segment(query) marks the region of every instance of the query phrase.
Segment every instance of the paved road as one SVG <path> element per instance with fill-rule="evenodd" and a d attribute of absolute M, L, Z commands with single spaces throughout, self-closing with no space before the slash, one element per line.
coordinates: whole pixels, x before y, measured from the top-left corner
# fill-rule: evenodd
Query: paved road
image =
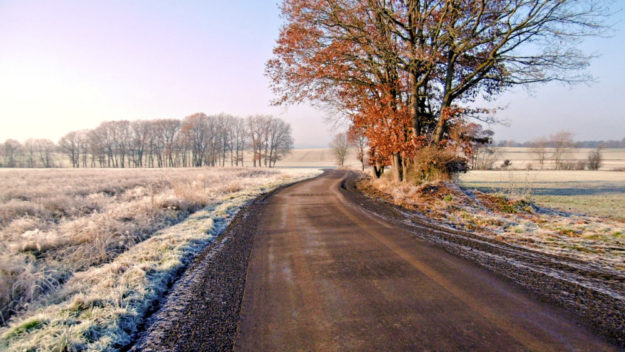
<path fill-rule="evenodd" d="M 416 350 L 452 351 L 465 350 L 513 351 L 518 350 L 571 350 L 590 351 L 615 350 L 612 346 L 576 323 L 575 316 L 540 302 L 524 291 L 472 263 L 447 253 L 365 212 L 343 198 L 338 188 L 344 172 L 334 171 L 319 178 L 284 189 L 268 199 L 255 239 L 249 264 L 235 349 L 241 351 L 347 351 L 358 350 L 381 351 Z"/>

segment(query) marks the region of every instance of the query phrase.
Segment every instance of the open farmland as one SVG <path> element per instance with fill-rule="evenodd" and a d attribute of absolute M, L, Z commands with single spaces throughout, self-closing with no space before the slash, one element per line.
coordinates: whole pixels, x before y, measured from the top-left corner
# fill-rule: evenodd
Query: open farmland
<path fill-rule="evenodd" d="M 609 171 L 472 171 L 460 177 L 460 184 L 465 187 L 474 188 L 484 192 L 493 193 L 501 193 L 529 199 L 541 205 L 566 211 L 615 219 L 625 221 L 625 172 Z"/>
<path fill-rule="evenodd" d="M 335 167 L 336 163 L 330 148 L 310 148 L 308 149 L 295 149 L 289 154 L 277 162 L 277 166 L 282 167 Z M 505 160 L 510 160 L 511 164 L 510 169 L 514 169 L 525 170 L 529 167 L 535 170 L 540 169 L 540 164 L 536 154 L 532 153 L 531 148 L 517 147 L 497 147 L 496 146 L 493 167 L 498 169 Z M 625 149 L 619 148 L 607 148 L 602 150 L 603 163 L 600 169 L 608 171 L 618 169 L 625 169 Z M 566 160 L 571 162 L 582 161 L 586 161 L 590 152 L 594 150 L 589 148 L 572 148 L 565 155 Z M 354 168 L 360 168 L 360 162 L 356 159 L 354 150 L 350 148 L 345 162 L 346 166 Z M 553 162 L 552 158 L 553 150 L 547 147 L 544 169 L 553 169 Z"/>
<path fill-rule="evenodd" d="M 295 149 L 289 154 L 277 162 L 277 166 L 282 167 L 320 167 L 329 168 L 336 167 L 336 162 L 333 154 L 331 148 L 311 148 L 307 149 Z M 355 168 L 360 168 L 360 162 L 356 158 L 356 154 L 353 149 L 350 149 L 345 160 L 345 166 Z"/>
<path fill-rule="evenodd" d="M 511 169 L 532 169 L 536 170 L 540 169 L 540 164 L 538 160 L 537 154 L 532 151 L 532 148 L 520 147 L 498 147 L 493 149 L 495 150 L 495 161 L 494 166 L 498 167 L 506 160 L 511 160 Z M 602 157 L 601 170 L 625 169 L 625 149 L 621 148 L 606 148 L 601 150 Z M 563 156 L 564 160 L 569 162 L 586 161 L 590 153 L 596 149 L 589 148 L 569 148 Z M 546 158 L 543 167 L 545 169 L 554 169 L 553 155 L 554 153 L 554 148 L 545 148 Z"/>
<path fill-rule="evenodd" d="M 99 349 L 126 343 L 147 310 L 164 292 L 182 267 L 224 229 L 235 212 L 249 200 L 280 185 L 316 175 L 320 171 L 309 169 L 107 169 L 83 169 L 23 170 L 0 170 L 0 306 L 2 310 L 1 346 L 23 351 L 33 346 L 62 350 L 63 343 Z"/>

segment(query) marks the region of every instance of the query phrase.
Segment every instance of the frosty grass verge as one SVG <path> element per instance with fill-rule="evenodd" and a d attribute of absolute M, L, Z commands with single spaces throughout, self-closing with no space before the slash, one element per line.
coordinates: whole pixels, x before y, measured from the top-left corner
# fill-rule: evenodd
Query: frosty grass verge
<path fill-rule="evenodd" d="M 159 231 L 150 238 L 136 245 L 107 264 L 76 273 L 64 286 L 63 301 L 39 309 L 25 317 L 17 318 L 6 328 L 1 331 L 0 348 L 13 351 L 36 350 L 115 350 L 129 343 L 151 305 L 165 294 L 175 275 L 222 232 L 236 213 L 248 202 L 261 194 L 281 186 L 318 175 L 322 171 L 310 169 L 283 170 L 284 177 L 272 180 L 263 186 L 227 194 L 217 199 L 209 205 L 191 215 L 181 223 Z"/>

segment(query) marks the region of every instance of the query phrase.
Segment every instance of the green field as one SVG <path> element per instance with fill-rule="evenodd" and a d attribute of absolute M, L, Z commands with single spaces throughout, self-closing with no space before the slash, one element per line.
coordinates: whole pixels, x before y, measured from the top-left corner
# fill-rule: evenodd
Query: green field
<path fill-rule="evenodd" d="M 625 172 L 605 171 L 472 171 L 460 177 L 460 184 L 464 187 L 474 188 L 484 192 L 506 194 L 518 197 L 528 198 L 540 205 L 571 212 L 604 217 L 625 221 Z"/>

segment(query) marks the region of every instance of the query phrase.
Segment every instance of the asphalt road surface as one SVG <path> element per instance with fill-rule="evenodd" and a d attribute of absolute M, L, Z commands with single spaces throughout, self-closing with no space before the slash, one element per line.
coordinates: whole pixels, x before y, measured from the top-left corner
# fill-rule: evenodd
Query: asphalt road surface
<path fill-rule="evenodd" d="M 466 260 L 448 253 L 366 212 L 344 198 L 338 188 L 346 172 L 332 171 L 320 177 L 283 189 L 267 199 L 262 209 L 251 252 L 241 307 L 239 325 L 234 345 L 237 351 L 424 351 L 486 350 L 490 351 L 551 350 L 603 351 L 618 349 L 595 335 L 572 314 L 543 302 L 501 277 Z"/>

